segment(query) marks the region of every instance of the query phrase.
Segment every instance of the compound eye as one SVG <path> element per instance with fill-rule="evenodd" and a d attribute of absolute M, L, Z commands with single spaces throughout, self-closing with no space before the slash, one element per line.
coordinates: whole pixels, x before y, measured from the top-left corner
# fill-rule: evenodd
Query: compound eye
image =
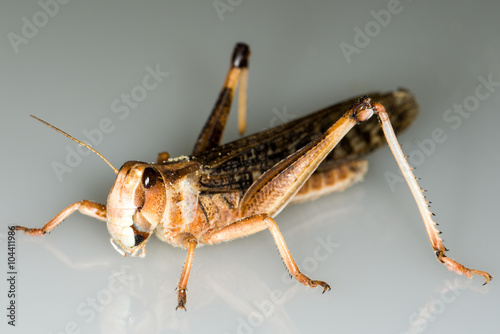
<path fill-rule="evenodd" d="M 156 171 L 152 168 L 148 167 L 144 170 L 143 174 L 142 179 L 143 188 L 148 189 L 152 187 L 156 184 L 158 176 Z"/>

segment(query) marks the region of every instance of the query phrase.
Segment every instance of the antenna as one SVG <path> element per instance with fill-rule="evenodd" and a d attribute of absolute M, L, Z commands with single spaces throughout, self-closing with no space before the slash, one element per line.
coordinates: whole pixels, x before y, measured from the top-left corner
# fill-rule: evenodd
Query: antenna
<path fill-rule="evenodd" d="M 116 175 L 119 171 L 101 154 L 96 150 L 89 145 L 79 140 L 78 140 L 65 132 L 56 127 L 41 119 L 33 115 L 29 116 L 41 122 L 56 131 L 64 135 L 70 139 L 74 141 L 80 145 L 85 147 L 87 148 L 97 155 L 103 160 L 112 168 Z"/>

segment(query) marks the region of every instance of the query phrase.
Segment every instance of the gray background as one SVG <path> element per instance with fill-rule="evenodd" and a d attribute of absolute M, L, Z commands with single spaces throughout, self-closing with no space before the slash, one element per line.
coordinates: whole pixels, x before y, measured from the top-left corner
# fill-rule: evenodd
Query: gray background
<path fill-rule="evenodd" d="M 0 3 L 0 92 L 2 165 L 1 267 L 7 277 L 6 225 L 17 224 L 39 227 L 72 202 L 87 198 L 104 203 L 114 179 L 112 171 L 96 156 L 86 156 L 59 181 L 51 166 L 56 162 L 65 164 L 67 149 L 76 145 L 27 116 L 37 115 L 81 139 L 107 117 L 114 127 L 95 147 L 117 167 L 128 160 L 154 161 L 157 153 L 166 149 L 174 156 L 189 153 L 222 85 L 233 46 L 238 40 L 248 42 L 253 50 L 250 66 L 248 133 L 253 133 L 290 118 L 301 116 L 340 100 L 370 91 L 408 87 L 416 96 L 422 109 L 419 119 L 400 138 L 433 205 L 450 256 L 469 266 L 500 275 L 498 207 L 499 87 L 473 107 L 470 115 L 451 122 L 444 119 L 448 109 L 473 101 L 476 89 L 485 94 L 479 77 L 500 81 L 499 2 L 438 1 L 403 1 L 384 28 L 377 24 L 371 11 L 386 10 L 391 1 L 365 1 L 337 4 L 327 1 L 221 1 L 227 10 L 219 15 L 212 1 L 72 1 L 59 7 L 46 22 L 37 1 Z M 406 186 L 398 182 L 392 189 L 384 176 L 398 171 L 387 147 L 369 156 L 371 168 L 365 180 L 348 191 L 287 208 L 276 219 L 298 265 L 313 278 L 327 281 L 334 288 L 328 293 L 307 289 L 287 277 L 269 232 L 197 251 L 189 284 L 187 311 L 175 311 L 176 300 L 175 288 L 186 254 L 154 238 L 148 243 L 146 259 L 121 258 L 112 248 L 104 224 L 76 213 L 50 235 L 39 239 L 17 234 L 17 328 L 6 326 L 6 278 L 1 279 L 2 328 L 22 333 L 118 332 L 181 333 L 197 332 L 220 333 L 328 332 L 343 333 L 406 333 L 499 332 L 499 281 L 482 288 L 482 278 L 466 279 L 447 270 L 436 261 L 417 210 Z M 112 102 L 141 85 L 147 66 L 158 67 L 170 75 L 122 120 L 112 109 Z M 367 24 L 371 30 L 371 39 L 347 60 L 340 45 L 355 45 L 356 27 L 364 31 Z M 15 49 L 9 39 L 12 33 L 22 37 L 23 18 L 33 24 L 33 16 L 39 21 L 39 29 Z M 441 129 L 446 138 L 422 150 L 416 143 L 430 143 L 434 129 Z M 234 111 L 224 141 L 238 139 Z M 329 239 L 334 245 L 328 254 L 320 245 Z M 95 311 L 88 304 L 97 299 Z"/>

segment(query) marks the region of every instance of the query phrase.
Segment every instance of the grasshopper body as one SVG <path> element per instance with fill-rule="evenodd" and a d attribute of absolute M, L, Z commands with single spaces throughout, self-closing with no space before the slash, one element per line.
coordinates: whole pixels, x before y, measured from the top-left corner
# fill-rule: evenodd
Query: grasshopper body
<path fill-rule="evenodd" d="M 305 285 L 312 287 L 321 286 L 324 292 L 331 288 L 326 282 L 310 279 L 299 271 L 273 218 L 289 203 L 307 200 L 335 191 L 342 190 L 363 178 L 368 166 L 363 157 L 387 141 L 417 202 L 433 248 L 439 260 L 451 270 L 470 276 L 477 273 L 489 281 L 492 276 L 485 272 L 467 268 L 444 255 L 446 251 L 422 193 L 401 151 L 393 130 L 402 131 L 416 118 L 418 108 L 413 95 L 404 89 L 386 93 L 371 93 L 367 96 L 351 99 L 277 127 L 222 145 L 221 141 L 236 87 L 240 82 L 239 105 L 239 128 L 242 133 L 245 128 L 246 100 L 246 84 L 250 51 L 248 46 L 240 43 L 234 49 L 230 68 L 216 104 L 201 133 L 190 156 L 171 158 L 166 152 L 158 154 L 157 164 L 134 161 L 126 162 L 118 171 L 94 149 L 88 147 L 109 163 L 117 175 L 106 205 L 84 200 L 74 203 L 62 211 L 42 228 L 14 227 L 30 235 L 44 235 L 76 211 L 106 222 L 112 244 L 121 255 L 145 256 L 145 244 L 154 232 L 162 241 L 187 249 L 187 257 L 178 286 L 178 308 L 185 308 L 187 283 L 196 247 L 205 244 L 214 244 L 250 235 L 266 229 L 270 231 L 286 266 L 292 276 Z M 87 146 L 58 129 L 44 123 L 80 143 Z M 379 125 L 373 114 L 377 115 L 383 126 Z"/>

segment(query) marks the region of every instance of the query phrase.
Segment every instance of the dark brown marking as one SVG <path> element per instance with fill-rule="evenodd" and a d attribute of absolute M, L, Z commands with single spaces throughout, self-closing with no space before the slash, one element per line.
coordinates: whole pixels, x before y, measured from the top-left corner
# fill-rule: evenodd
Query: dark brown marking
<path fill-rule="evenodd" d="M 232 60 L 231 62 L 233 67 L 238 68 L 247 68 L 248 66 L 248 61 L 250 54 L 250 49 L 248 45 L 243 43 L 238 43 L 235 47 L 234 52 L 233 50 Z"/>
<path fill-rule="evenodd" d="M 222 193 L 221 196 L 225 202 L 226 202 L 230 209 L 234 209 L 234 207 L 233 203 L 228 200 L 226 196 L 226 194 Z"/>
<path fill-rule="evenodd" d="M 209 218 L 205 209 L 204 206 L 200 200 L 198 202 L 203 214 L 205 218 L 206 222 L 210 222 Z"/>

